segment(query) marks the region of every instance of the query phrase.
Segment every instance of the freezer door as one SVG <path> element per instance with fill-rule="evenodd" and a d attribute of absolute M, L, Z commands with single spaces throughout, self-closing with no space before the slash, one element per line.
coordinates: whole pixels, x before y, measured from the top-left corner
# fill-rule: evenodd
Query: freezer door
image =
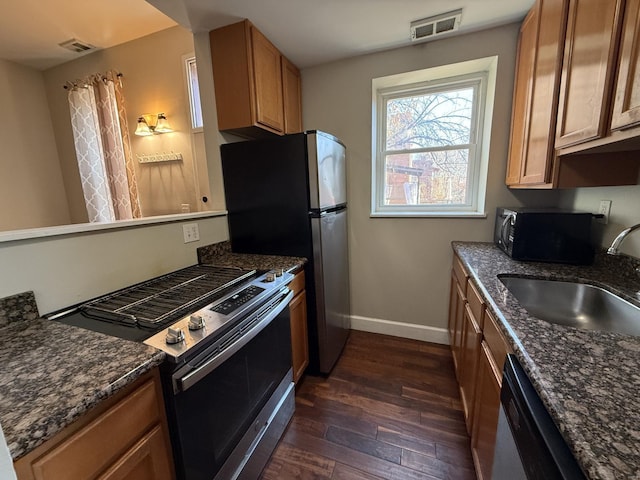
<path fill-rule="evenodd" d="M 314 269 L 316 296 L 317 324 L 319 351 L 319 368 L 321 373 L 329 373 L 340 355 L 348 337 L 350 325 L 349 275 L 347 233 L 347 210 L 343 209 L 336 212 L 330 213 L 311 219 L 312 225 L 314 252 Z"/>
<path fill-rule="evenodd" d="M 312 132 L 307 135 L 308 147 L 310 208 L 321 210 L 346 203 L 346 150 L 343 144 L 333 136 L 319 132 Z"/>

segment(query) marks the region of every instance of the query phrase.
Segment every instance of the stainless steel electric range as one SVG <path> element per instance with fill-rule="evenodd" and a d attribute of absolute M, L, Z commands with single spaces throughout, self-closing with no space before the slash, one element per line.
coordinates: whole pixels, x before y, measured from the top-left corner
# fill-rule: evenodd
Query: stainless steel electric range
<path fill-rule="evenodd" d="M 290 330 L 288 304 L 292 297 L 287 285 L 294 275 L 281 272 L 264 272 L 206 265 L 195 265 L 109 294 L 80 305 L 49 315 L 50 319 L 129 340 L 141 342 L 164 351 L 168 360 L 160 367 L 177 477 L 186 480 L 214 480 L 254 479 L 258 477 L 290 419 L 294 409 L 294 393 L 292 380 Z"/>

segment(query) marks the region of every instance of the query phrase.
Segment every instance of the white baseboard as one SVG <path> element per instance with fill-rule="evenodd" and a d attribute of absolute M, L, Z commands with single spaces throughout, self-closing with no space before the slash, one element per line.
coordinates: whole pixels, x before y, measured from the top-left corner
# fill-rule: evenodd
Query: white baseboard
<path fill-rule="evenodd" d="M 440 344 L 449 345 L 449 338 L 447 329 L 387 320 L 358 316 L 351 316 L 351 329 L 356 330 L 418 340 Z"/>

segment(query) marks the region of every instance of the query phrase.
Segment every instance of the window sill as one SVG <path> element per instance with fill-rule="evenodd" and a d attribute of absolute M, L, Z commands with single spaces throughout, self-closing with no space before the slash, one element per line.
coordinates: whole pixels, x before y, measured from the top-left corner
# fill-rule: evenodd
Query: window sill
<path fill-rule="evenodd" d="M 370 214 L 370 218 L 477 218 L 487 218 L 487 214 L 484 212 L 372 212 Z"/>

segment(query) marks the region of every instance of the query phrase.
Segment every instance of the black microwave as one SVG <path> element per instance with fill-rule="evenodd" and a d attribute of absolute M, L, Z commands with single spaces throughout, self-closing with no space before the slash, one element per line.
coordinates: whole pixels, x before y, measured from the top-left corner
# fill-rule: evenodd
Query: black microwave
<path fill-rule="evenodd" d="M 593 263 L 594 251 L 591 228 L 593 215 L 589 213 L 555 209 L 527 208 L 523 207 L 507 208 L 502 207 L 497 209 L 494 237 L 495 244 L 508 255 L 516 260 L 571 264 L 580 265 L 587 265 Z"/>

